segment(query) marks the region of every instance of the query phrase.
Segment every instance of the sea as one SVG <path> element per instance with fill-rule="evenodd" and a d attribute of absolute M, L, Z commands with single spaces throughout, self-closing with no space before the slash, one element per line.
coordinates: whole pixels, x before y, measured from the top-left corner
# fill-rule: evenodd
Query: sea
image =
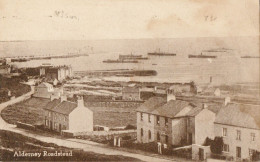
<path fill-rule="evenodd" d="M 58 58 L 47 60 L 33 60 L 25 62 L 19 62 L 13 63 L 18 67 L 36 67 L 45 63 L 49 63 L 55 65 L 71 65 L 73 70 L 73 71 L 108 70 L 123 69 L 146 70 L 153 70 L 157 71 L 157 76 L 113 77 L 107 77 L 102 79 L 117 81 L 163 82 L 174 83 L 172 82 L 184 83 L 192 81 L 199 84 L 209 83 L 212 77 L 212 84 L 254 83 L 259 82 L 259 58 L 241 58 L 241 56 L 248 55 L 256 56 L 259 51 L 255 50 L 248 50 L 243 46 L 249 44 L 248 47 L 253 48 L 252 41 L 242 41 L 238 47 L 238 45 L 228 46 L 228 43 L 219 44 L 216 46 L 215 39 L 211 40 L 200 39 L 196 38 L 196 40 L 192 39 L 180 40 L 126 40 L 122 41 L 116 40 L 110 41 L 109 43 L 102 41 L 91 42 L 87 41 L 73 41 L 73 43 L 69 43 L 68 41 L 56 41 L 56 45 L 53 41 L 41 41 L 42 45 L 38 42 L 31 41 L 29 42 L 0 42 L 0 52 L 5 53 L 5 56 L 12 56 L 19 52 L 23 53 L 18 56 L 31 55 L 42 55 L 46 54 L 50 55 L 56 52 L 59 54 L 72 53 L 84 53 L 89 55 L 70 58 Z M 139 63 L 103 63 L 103 60 L 110 59 L 117 59 L 120 54 L 132 54 L 142 55 L 149 58 L 148 60 L 139 60 Z M 198 55 L 203 51 L 211 49 L 222 49 L 224 48 L 228 49 L 223 52 L 202 52 L 206 55 L 214 55 L 218 58 L 188 58 L 188 54 L 196 54 Z M 176 56 L 149 56 L 146 54 L 157 50 L 167 52 L 176 53 Z M 170 44 L 178 44 L 178 48 L 173 46 Z M 198 46 L 194 46 L 195 42 L 197 42 Z M 253 53 L 248 53 L 251 51 L 256 51 Z M 48 48 L 47 52 L 43 52 Z M 161 46 L 161 49 L 156 48 Z M 207 43 L 211 41 L 212 43 Z"/>

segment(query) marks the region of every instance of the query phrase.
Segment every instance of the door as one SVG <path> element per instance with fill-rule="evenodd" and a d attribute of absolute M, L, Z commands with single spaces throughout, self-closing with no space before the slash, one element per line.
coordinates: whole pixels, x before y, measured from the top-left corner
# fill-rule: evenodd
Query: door
<path fill-rule="evenodd" d="M 192 133 L 188 133 L 188 144 L 192 144 Z"/>
<path fill-rule="evenodd" d="M 51 120 L 50 123 L 50 129 L 53 130 L 53 125 Z"/>
<path fill-rule="evenodd" d="M 236 156 L 237 158 L 241 158 L 241 147 L 236 147 Z"/>
<path fill-rule="evenodd" d="M 204 159 L 204 149 L 200 148 L 199 149 L 199 159 L 203 161 Z"/>
<path fill-rule="evenodd" d="M 59 124 L 59 132 L 61 132 L 62 128 L 61 129 L 61 124 Z"/>

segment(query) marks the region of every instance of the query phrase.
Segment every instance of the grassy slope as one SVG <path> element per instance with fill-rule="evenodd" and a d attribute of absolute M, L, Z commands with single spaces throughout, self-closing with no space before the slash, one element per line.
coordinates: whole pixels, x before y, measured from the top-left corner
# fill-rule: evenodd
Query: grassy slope
<path fill-rule="evenodd" d="M 8 131 L 0 130 L 0 160 L 3 161 L 14 161 L 18 160 L 31 161 L 40 161 L 38 160 L 45 161 L 57 161 L 55 160 L 64 161 L 138 161 L 140 160 L 134 158 L 118 155 L 109 155 L 99 154 L 91 152 L 85 152 L 81 150 L 71 149 L 72 148 L 61 147 L 55 144 L 42 142 L 38 140 L 28 137 L 12 132 Z M 72 151 L 73 156 L 71 157 L 47 157 L 41 156 L 40 158 L 36 157 L 14 157 L 14 151 L 17 150 L 28 152 L 42 152 L 43 150 L 49 152 L 61 151 L 66 152 Z"/>

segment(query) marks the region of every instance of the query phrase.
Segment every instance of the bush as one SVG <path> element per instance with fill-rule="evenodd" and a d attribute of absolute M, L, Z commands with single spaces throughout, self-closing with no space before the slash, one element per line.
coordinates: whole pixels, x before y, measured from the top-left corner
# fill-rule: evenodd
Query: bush
<path fill-rule="evenodd" d="M 132 129 L 136 129 L 136 127 L 132 125 L 130 125 L 130 124 L 126 126 L 125 129 L 126 130 Z"/>
<path fill-rule="evenodd" d="M 215 138 L 212 142 L 210 146 L 211 152 L 215 154 L 221 154 L 222 152 L 222 148 L 224 143 L 223 142 L 223 138 L 221 137 L 215 137 Z"/>
<path fill-rule="evenodd" d="M 204 141 L 203 146 L 210 146 L 212 144 L 213 140 L 207 137 L 205 140 L 205 143 Z"/>

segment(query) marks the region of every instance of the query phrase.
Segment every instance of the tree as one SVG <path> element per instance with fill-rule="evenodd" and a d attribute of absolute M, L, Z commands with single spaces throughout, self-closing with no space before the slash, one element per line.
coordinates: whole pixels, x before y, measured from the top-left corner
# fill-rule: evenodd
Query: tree
<path fill-rule="evenodd" d="M 222 153 L 223 143 L 224 145 L 223 140 L 223 138 L 221 137 L 215 137 L 215 138 L 212 142 L 210 146 L 211 152 L 217 154 L 221 154 Z"/>

